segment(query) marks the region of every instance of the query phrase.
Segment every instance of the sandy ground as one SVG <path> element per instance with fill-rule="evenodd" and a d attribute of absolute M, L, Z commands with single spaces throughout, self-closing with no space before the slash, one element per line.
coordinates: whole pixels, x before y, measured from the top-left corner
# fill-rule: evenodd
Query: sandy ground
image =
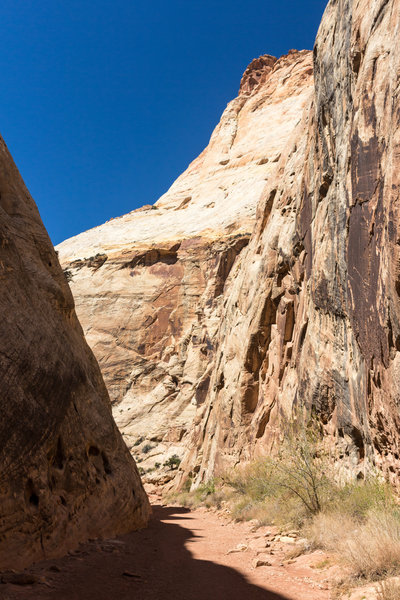
<path fill-rule="evenodd" d="M 221 515 L 202 509 L 191 511 L 180 507 L 162 506 L 157 498 L 153 498 L 153 514 L 148 529 L 122 536 L 117 539 L 92 542 L 81 546 L 79 550 L 61 559 L 42 562 L 25 572 L 25 584 L 0 583 L 0 600 L 44 599 L 72 600 L 207 600 L 211 598 L 218 600 L 328 600 L 330 596 L 325 571 L 319 567 L 324 557 L 317 553 L 292 560 L 284 560 L 293 545 L 275 540 L 275 532 L 266 528 L 256 529 L 249 523 L 240 524 L 230 522 Z M 269 565 L 254 567 L 256 557 L 267 558 Z M 6 582 L 11 576 L 3 574 L 1 579 Z"/>

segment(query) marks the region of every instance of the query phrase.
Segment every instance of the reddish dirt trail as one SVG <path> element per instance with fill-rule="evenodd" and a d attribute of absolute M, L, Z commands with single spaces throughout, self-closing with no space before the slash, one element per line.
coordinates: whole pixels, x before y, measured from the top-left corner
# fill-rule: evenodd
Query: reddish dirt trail
<path fill-rule="evenodd" d="M 19 586 L 8 583 L 0 585 L 0 599 L 5 600 L 21 600 L 25 599 L 46 600 L 50 598 L 60 600 L 207 600 L 211 598 L 218 600 L 328 600 L 329 592 L 321 586 L 309 565 L 293 563 L 284 566 L 276 552 L 272 559 L 276 564 L 255 568 L 251 565 L 257 551 L 250 548 L 246 551 L 227 554 L 229 550 L 244 542 L 256 544 L 261 537 L 259 532 L 251 533 L 249 524 L 233 524 L 214 513 L 201 510 L 189 511 L 183 508 L 154 505 L 153 516 L 147 529 L 123 536 L 115 540 L 99 541 L 83 545 L 78 551 L 64 558 L 41 563 L 30 569 L 29 573 L 42 578 L 42 582 L 27 586 Z"/>

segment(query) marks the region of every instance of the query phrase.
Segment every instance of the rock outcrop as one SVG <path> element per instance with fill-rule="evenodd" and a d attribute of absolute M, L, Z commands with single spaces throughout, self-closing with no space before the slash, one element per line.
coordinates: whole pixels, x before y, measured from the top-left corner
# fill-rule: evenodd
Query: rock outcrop
<path fill-rule="evenodd" d="M 280 160 L 275 178 L 268 182 L 259 208 L 256 227 L 225 301 L 224 316 L 215 341 L 217 354 L 207 399 L 198 415 L 183 469 L 200 479 L 208 477 L 220 468 L 268 451 L 280 437 L 282 419 L 300 405 L 314 411 L 335 443 L 339 456 L 353 475 L 362 477 L 372 463 L 395 475 L 399 473 L 400 316 L 399 255 L 399 80 L 400 64 L 398 27 L 400 20 L 399 0 L 331 0 L 324 15 L 314 49 L 315 93 Z"/>
<path fill-rule="evenodd" d="M 22 180 L 4 143 L 0 138 L 0 303 L 2 310 L 0 345 L 1 407 L 0 432 L 0 569 L 19 568 L 37 560 L 62 554 L 89 538 L 113 535 L 144 526 L 149 513 L 149 506 L 135 465 L 112 418 L 109 399 L 98 365 L 84 338 L 81 326 L 76 318 L 73 299 L 53 248 L 42 223 L 37 209 Z"/>
<path fill-rule="evenodd" d="M 315 81 L 312 86 L 311 54 L 293 52 L 276 62 L 268 56 L 253 61 L 243 77 L 239 97 L 229 105 L 207 148 L 154 207 L 122 218 L 61 244 L 60 251 L 64 266 L 70 271 L 79 314 L 112 392 L 117 419 L 131 446 L 149 429 L 156 448 L 144 447 L 152 453 L 186 449 L 180 479 L 190 476 L 196 483 L 221 469 L 269 451 L 280 441 L 282 421 L 303 406 L 317 415 L 349 471 L 360 478 L 372 463 L 399 474 L 400 327 L 399 214 L 399 84 L 400 62 L 398 27 L 400 20 L 400 0 L 330 0 L 324 15 L 313 53 Z"/>
<path fill-rule="evenodd" d="M 268 55 L 253 61 L 243 76 L 238 97 L 229 104 L 207 147 L 154 206 L 148 206 L 70 239 L 58 246 L 61 262 L 67 273 L 87 339 L 98 359 L 113 402 L 114 416 L 129 446 L 147 468 L 173 454 L 182 457 L 191 435 L 194 420 L 212 392 L 212 386 L 222 387 L 221 381 L 215 383 L 218 332 L 225 321 L 228 292 L 243 265 L 243 255 L 256 221 L 256 208 L 268 180 L 275 179 L 279 161 L 313 91 L 312 53 L 293 51 L 278 60 Z"/>

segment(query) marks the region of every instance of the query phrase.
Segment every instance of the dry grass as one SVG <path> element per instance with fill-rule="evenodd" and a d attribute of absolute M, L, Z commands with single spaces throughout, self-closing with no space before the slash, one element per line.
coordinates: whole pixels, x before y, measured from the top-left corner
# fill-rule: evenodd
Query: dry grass
<path fill-rule="evenodd" d="M 388 580 L 380 583 L 377 589 L 377 600 L 400 600 L 400 582 L 397 580 Z"/>
<path fill-rule="evenodd" d="M 320 514 L 313 518 L 306 528 L 305 532 L 313 546 L 336 553 L 339 560 L 348 571 L 350 578 L 355 579 L 374 580 L 400 572 L 400 516 L 396 509 L 375 508 L 370 511 L 361 522 L 355 520 L 353 516 L 340 513 Z"/>
<path fill-rule="evenodd" d="M 192 491 L 188 491 L 176 492 L 169 494 L 165 497 L 165 501 L 177 503 L 184 507 L 194 509 L 203 506 L 210 508 L 221 508 L 221 503 L 225 498 L 226 495 L 222 489 L 217 489 L 214 479 L 210 481 L 201 485 L 196 489 Z"/>
<path fill-rule="evenodd" d="M 336 552 L 343 541 L 357 528 L 357 524 L 352 516 L 336 512 L 329 512 L 327 513 L 321 513 L 317 515 L 304 526 L 303 531 L 304 535 L 309 539 L 312 548 L 317 548 L 322 549 L 328 552 Z"/>
<path fill-rule="evenodd" d="M 375 510 L 368 515 L 366 521 L 358 528 L 352 531 L 339 545 L 339 549 L 342 559 L 352 572 L 353 576 L 371 580 L 377 579 L 384 576 L 393 575 L 400 572 L 400 518 L 396 512 L 388 511 L 389 512 Z"/>
<path fill-rule="evenodd" d="M 247 495 L 241 496 L 232 496 L 230 502 L 229 501 L 232 517 L 237 521 L 247 521 L 252 520 L 257 522 L 259 526 L 275 524 L 283 522 L 282 524 L 286 523 L 287 519 L 283 517 L 282 512 L 283 506 L 275 499 L 268 498 L 263 500 L 255 500 Z"/>

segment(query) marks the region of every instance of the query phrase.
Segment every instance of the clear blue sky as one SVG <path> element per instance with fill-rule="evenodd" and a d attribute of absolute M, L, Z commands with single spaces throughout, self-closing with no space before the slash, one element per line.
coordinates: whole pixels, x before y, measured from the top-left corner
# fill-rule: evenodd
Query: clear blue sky
<path fill-rule="evenodd" d="M 39 0 L 2 0 L 0 7 L 0 55 L 2 92 L 0 96 L 1 132 L 40 210 L 44 222 L 55 244 L 71 236 L 157 199 L 205 146 L 227 102 L 236 96 L 242 72 L 253 58 L 265 53 L 278 56 L 293 48 L 312 48 L 326 0 L 196 0 Z"/>

